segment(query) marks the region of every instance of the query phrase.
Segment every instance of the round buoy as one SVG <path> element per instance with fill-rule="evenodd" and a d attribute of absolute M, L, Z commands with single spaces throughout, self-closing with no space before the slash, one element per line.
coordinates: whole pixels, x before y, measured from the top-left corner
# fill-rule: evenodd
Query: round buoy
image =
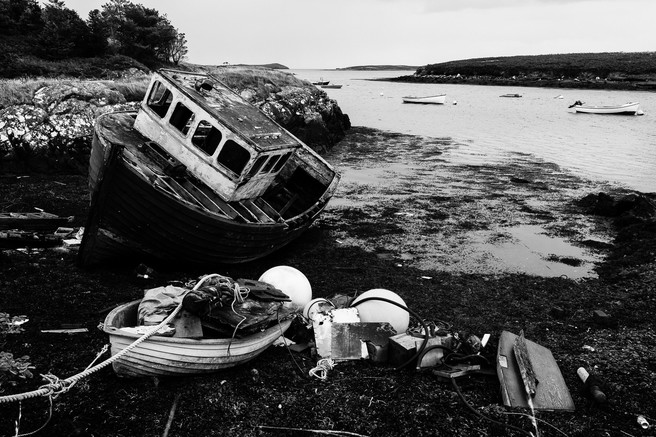
<path fill-rule="evenodd" d="M 266 271 L 260 276 L 259 281 L 265 282 L 273 286 L 289 296 L 292 302 L 285 302 L 284 306 L 290 306 L 296 308 L 303 308 L 312 298 L 312 293 L 311 286 L 306 276 L 294 267 L 286 266 L 276 266 Z"/>
<path fill-rule="evenodd" d="M 372 289 L 363 293 L 354 299 L 351 306 L 357 308 L 361 322 L 389 322 L 398 334 L 405 333 L 409 325 L 409 312 L 405 309 L 406 305 L 402 298 L 394 292 L 386 289 Z M 383 298 L 400 304 L 402 307 L 380 300 L 373 299 L 368 300 L 370 298 Z M 360 304 L 357 303 L 364 300 L 368 299 Z"/>

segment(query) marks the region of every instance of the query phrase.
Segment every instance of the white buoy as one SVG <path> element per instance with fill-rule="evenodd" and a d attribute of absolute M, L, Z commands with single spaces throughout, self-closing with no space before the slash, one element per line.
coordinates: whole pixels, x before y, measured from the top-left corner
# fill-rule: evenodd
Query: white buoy
<path fill-rule="evenodd" d="M 259 281 L 266 282 L 286 294 L 291 300 L 291 302 L 285 302 L 285 306 L 297 309 L 302 309 L 312 298 L 312 291 L 311 286 L 306 276 L 296 268 L 285 265 L 273 267 L 265 272 L 260 276 Z"/>
<path fill-rule="evenodd" d="M 351 306 L 357 308 L 361 322 L 389 322 L 398 334 L 405 333 L 409 325 L 409 312 L 405 309 L 406 305 L 402 298 L 394 292 L 386 289 L 372 289 L 363 293 L 354 299 Z M 374 298 L 383 298 L 398 303 L 401 307 L 391 303 L 380 300 Z M 373 298 L 359 304 L 357 303 L 369 298 Z"/>

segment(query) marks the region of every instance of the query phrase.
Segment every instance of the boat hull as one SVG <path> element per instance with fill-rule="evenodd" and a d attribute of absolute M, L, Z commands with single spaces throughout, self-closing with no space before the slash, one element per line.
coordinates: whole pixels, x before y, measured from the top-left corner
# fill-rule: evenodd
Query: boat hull
<path fill-rule="evenodd" d="M 136 149 L 149 140 L 130 127 L 132 118 L 126 113 L 102 115 L 97 121 L 91 151 L 89 179 L 91 194 L 91 207 L 79 253 L 78 262 L 85 267 L 110 261 L 126 261 L 136 259 L 151 259 L 168 263 L 200 265 L 232 264 L 246 262 L 269 255 L 297 238 L 311 225 L 325 207 L 336 187 L 338 176 L 320 199 L 296 216 L 283 220 L 252 223 L 242 221 L 208 210 L 193 202 L 182 199 L 161 182 L 159 178 L 136 165 Z"/>
<path fill-rule="evenodd" d="M 153 336 L 144 341 L 112 364 L 114 371 L 121 376 L 179 376 L 217 372 L 232 367 L 243 364 L 257 357 L 288 329 L 292 322 L 290 318 L 265 330 L 244 338 L 195 339 L 157 336 Z M 138 307 L 140 300 L 118 306 L 106 316 L 103 329 L 109 336 L 112 357 L 136 341 L 141 335 L 119 329 L 128 326 L 134 326 Z"/>
<path fill-rule="evenodd" d="M 635 115 L 639 113 L 640 109 L 640 104 L 636 102 L 634 102 L 621 105 L 598 106 L 584 105 L 578 105 L 574 106 L 575 111 L 578 113 L 605 114 L 626 115 Z"/>
<path fill-rule="evenodd" d="M 444 104 L 446 99 L 446 94 L 440 94 L 442 95 L 426 96 L 420 97 L 410 96 L 406 96 L 402 97 L 403 102 L 406 103 L 429 104 Z"/>

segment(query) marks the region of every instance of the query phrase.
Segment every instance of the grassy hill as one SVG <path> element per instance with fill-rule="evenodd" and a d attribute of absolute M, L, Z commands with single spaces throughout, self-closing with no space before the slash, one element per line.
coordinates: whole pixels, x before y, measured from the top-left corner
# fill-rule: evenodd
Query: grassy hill
<path fill-rule="evenodd" d="M 478 58 L 431 64 L 418 68 L 413 76 L 405 76 L 396 80 L 402 81 L 446 83 L 468 83 L 498 85 L 541 86 L 623 89 L 656 89 L 656 52 L 610 52 L 606 53 L 584 53 Z"/>
<path fill-rule="evenodd" d="M 337 68 L 336 70 L 346 70 L 369 71 L 379 71 L 402 70 L 416 70 L 420 67 L 416 66 L 400 65 L 364 65 L 362 66 L 353 66 L 341 68 Z"/>

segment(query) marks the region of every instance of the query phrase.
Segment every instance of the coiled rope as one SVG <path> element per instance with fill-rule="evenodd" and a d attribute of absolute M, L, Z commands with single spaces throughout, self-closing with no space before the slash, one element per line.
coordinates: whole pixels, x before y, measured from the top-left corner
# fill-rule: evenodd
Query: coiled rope
<path fill-rule="evenodd" d="M 0 404 L 20 401 L 33 398 L 40 396 L 46 396 L 55 398 L 61 394 L 66 392 L 77 382 L 116 361 L 131 351 L 143 342 L 155 334 L 172 320 L 179 312 L 182 308 L 182 302 L 171 312 L 171 314 L 157 325 L 150 329 L 131 344 L 116 354 L 104 361 L 77 374 L 63 380 L 51 374 L 41 375 L 46 379 L 47 383 L 36 390 L 19 394 L 0 396 Z M 222 275 L 216 274 L 209 274 L 200 279 L 193 289 L 194 291 L 200 287 L 205 281 L 214 277 L 223 277 Z"/>

